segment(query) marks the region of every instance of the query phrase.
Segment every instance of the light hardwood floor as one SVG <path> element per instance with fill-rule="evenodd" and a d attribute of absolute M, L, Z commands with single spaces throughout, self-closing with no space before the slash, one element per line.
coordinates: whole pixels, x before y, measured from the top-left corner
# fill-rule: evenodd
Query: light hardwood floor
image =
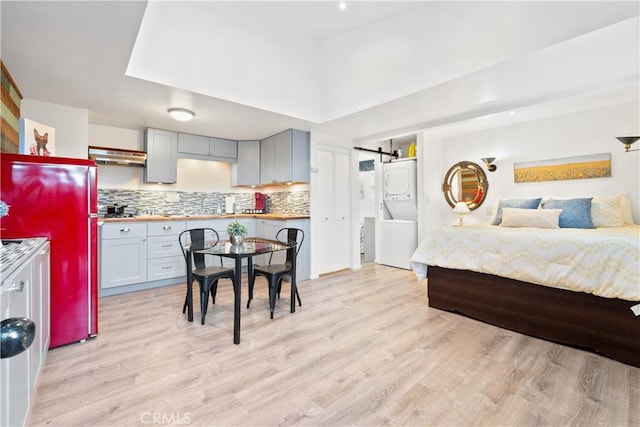
<path fill-rule="evenodd" d="M 269 319 L 266 283 L 260 278 L 250 310 L 243 307 L 241 345 L 232 344 L 233 299 L 230 282 L 220 282 L 216 306 L 209 309 L 205 325 L 187 322 L 181 311 L 185 286 L 181 285 L 100 299 L 100 336 L 90 341 L 51 350 L 40 378 L 29 421 L 29 425 L 63 426 L 186 425 L 227 426 L 560 426 L 640 426 L 640 370 L 597 355 L 515 333 L 427 306 L 425 284 L 418 284 L 412 272 L 366 263 L 361 270 L 336 273 L 299 284 L 303 306 L 290 315 L 287 283 L 277 304 L 274 321 Z M 246 305 L 246 284 L 242 302 Z"/>

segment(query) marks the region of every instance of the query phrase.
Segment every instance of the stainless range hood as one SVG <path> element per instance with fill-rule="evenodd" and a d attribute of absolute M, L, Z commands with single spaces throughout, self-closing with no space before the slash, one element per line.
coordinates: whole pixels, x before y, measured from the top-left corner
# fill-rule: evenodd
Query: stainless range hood
<path fill-rule="evenodd" d="M 144 167 L 146 162 L 147 154 L 141 151 L 122 149 L 88 146 L 88 154 L 89 158 L 99 164 L 131 166 Z"/>

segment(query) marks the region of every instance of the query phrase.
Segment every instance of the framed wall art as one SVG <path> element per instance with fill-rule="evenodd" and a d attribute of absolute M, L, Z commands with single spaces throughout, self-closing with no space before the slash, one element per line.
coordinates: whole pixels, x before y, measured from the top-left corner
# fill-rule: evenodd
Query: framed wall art
<path fill-rule="evenodd" d="M 514 183 L 562 180 L 581 179 L 607 177 L 611 177 L 611 166 L 610 153 L 597 154 L 571 157 L 566 158 L 514 163 Z"/>
<path fill-rule="evenodd" d="M 51 127 L 26 118 L 20 118 L 19 128 L 19 153 L 23 154 L 39 156 L 53 156 L 55 152 L 55 129 Z"/>

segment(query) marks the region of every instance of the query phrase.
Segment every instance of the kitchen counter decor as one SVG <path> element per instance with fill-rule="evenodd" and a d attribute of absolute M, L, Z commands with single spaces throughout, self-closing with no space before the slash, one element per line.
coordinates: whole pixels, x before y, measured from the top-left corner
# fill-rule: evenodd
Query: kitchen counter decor
<path fill-rule="evenodd" d="M 232 245 L 239 245 L 243 243 L 247 232 L 247 228 L 236 220 L 232 222 L 227 226 L 227 234 L 229 235 Z"/>

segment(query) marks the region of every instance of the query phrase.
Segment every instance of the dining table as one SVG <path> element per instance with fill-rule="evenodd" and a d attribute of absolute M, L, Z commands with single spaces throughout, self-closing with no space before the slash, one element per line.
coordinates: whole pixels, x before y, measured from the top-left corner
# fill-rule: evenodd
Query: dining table
<path fill-rule="evenodd" d="M 240 344 L 240 318 L 241 296 L 242 261 L 246 257 L 248 277 L 252 276 L 253 266 L 252 260 L 253 256 L 280 251 L 292 251 L 291 298 L 291 313 L 295 313 L 296 277 L 296 258 L 295 253 L 297 245 L 294 241 L 290 243 L 262 238 L 245 238 L 242 243 L 234 244 L 227 240 L 216 242 L 202 242 L 186 245 L 184 249 L 188 252 L 187 261 L 187 314 L 189 323 L 193 321 L 193 270 L 191 253 L 199 253 L 235 259 L 234 280 L 233 286 L 234 294 L 234 344 Z"/>

